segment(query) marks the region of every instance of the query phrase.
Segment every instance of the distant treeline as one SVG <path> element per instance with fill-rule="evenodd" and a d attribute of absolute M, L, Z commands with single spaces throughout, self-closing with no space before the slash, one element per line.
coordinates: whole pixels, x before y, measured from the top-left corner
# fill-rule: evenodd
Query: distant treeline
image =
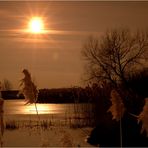
<path fill-rule="evenodd" d="M 89 98 L 86 92 L 85 93 L 85 89 L 83 88 L 77 87 L 79 88 L 67 88 L 51 89 L 40 89 L 39 91 L 38 98 L 38 102 L 41 103 L 66 103 L 83 102 L 88 102 L 89 100 Z M 2 91 L 2 96 L 5 100 L 12 99 L 24 99 L 24 96 L 22 95 L 18 96 L 18 90 L 11 90 L 7 91 Z"/>
<path fill-rule="evenodd" d="M 93 103 L 97 104 L 97 111 L 101 110 L 100 112 L 101 114 L 103 109 L 105 112 L 110 105 L 110 93 L 112 89 L 117 89 L 126 105 L 130 110 L 135 110 L 132 112 L 137 112 L 141 110 L 145 102 L 145 98 L 147 98 L 148 96 L 148 90 L 147 92 L 148 84 L 148 69 L 147 69 L 145 70 L 144 70 L 129 76 L 127 80 L 126 87 L 121 84 L 118 85 L 118 88 L 114 88 L 110 83 L 104 82 L 103 81 L 102 85 L 98 85 L 97 83 L 92 83 L 83 88 L 81 87 L 62 88 L 52 89 L 40 89 L 39 91 L 38 98 L 38 102 L 41 103 L 76 103 L 76 102 L 81 103 L 90 102 L 88 103 Z M 2 96 L 5 100 L 8 99 L 24 99 L 23 95 L 18 96 L 18 90 L 10 90 L 8 91 L 2 91 Z"/>

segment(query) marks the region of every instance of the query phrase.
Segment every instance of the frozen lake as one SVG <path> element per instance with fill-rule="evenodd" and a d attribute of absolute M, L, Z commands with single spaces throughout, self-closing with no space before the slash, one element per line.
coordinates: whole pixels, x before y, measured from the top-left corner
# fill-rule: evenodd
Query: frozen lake
<path fill-rule="evenodd" d="M 91 112 L 88 110 L 91 110 L 92 106 L 91 104 L 38 104 L 37 102 L 37 109 L 39 114 L 41 118 L 46 119 L 51 118 L 51 116 L 62 119 L 63 118 L 67 117 L 80 116 L 78 117 L 82 116 L 88 112 Z M 31 119 L 36 118 L 37 118 L 36 114 L 36 109 L 34 104 L 31 104 L 25 105 L 25 101 L 23 100 L 5 100 L 4 105 L 4 115 L 5 119 L 11 119 L 15 118 L 22 119 L 30 117 Z"/>
<path fill-rule="evenodd" d="M 23 114 L 21 115 L 28 114 L 36 114 L 35 104 L 29 104 L 25 105 L 25 101 L 23 100 L 5 100 L 4 107 L 4 111 L 6 115 L 15 114 Z M 39 114 L 57 114 L 66 112 L 66 111 L 69 107 L 71 105 L 65 104 L 38 104 L 37 102 L 36 106 L 37 104 L 37 109 Z"/>
<path fill-rule="evenodd" d="M 87 107 L 91 107 L 93 105 L 89 104 L 52 104 L 54 103 L 50 104 L 46 104 L 38 103 L 36 105 L 37 105 L 37 109 L 39 114 L 62 114 L 67 112 L 69 113 L 73 113 L 77 110 L 78 111 L 83 111 L 81 110 L 85 111 L 85 106 L 87 110 Z M 36 114 L 36 112 L 35 104 L 29 104 L 25 105 L 25 101 L 23 100 L 5 100 L 4 105 L 4 111 L 5 115 L 9 115 L 12 114 L 14 115 L 19 114 L 23 115 L 28 114 Z"/>
<path fill-rule="evenodd" d="M 81 114 L 86 113 L 86 110 L 92 105 L 88 104 L 37 104 L 37 108 L 39 113 L 40 121 L 36 114 L 36 110 L 34 104 L 29 105 L 25 105 L 25 104 L 24 100 L 5 100 L 4 105 L 4 122 L 6 126 L 7 124 L 4 134 L 2 141 L 3 141 L 3 146 L 6 147 L 35 147 L 33 146 L 38 147 L 44 146 L 51 147 L 67 147 L 71 146 L 75 147 L 80 146 L 84 146 L 89 147 L 90 145 L 84 141 L 89 132 L 90 132 L 91 128 L 87 129 L 83 128 L 83 130 L 80 128 L 69 128 L 76 124 L 74 120 L 78 120 L 80 123 L 80 118 L 72 118 L 75 117 L 82 117 Z M 82 119 L 81 123 L 84 124 L 86 119 Z"/>

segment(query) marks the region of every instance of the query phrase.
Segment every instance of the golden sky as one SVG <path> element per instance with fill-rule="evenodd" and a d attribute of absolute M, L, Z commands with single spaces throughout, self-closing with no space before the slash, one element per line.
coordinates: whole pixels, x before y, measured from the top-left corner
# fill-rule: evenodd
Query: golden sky
<path fill-rule="evenodd" d="M 52 2 L 48 1 L 38 2 L 26 2 L 20 1 L 16 2 L 0 1 L 0 80 L 7 79 L 11 81 L 15 89 L 19 87 L 19 81 L 23 76 L 21 72 L 23 68 L 29 69 L 35 81 L 39 88 L 69 87 L 83 84 L 81 80 L 83 76 L 84 65 L 81 54 L 82 45 L 87 37 L 94 34 L 100 36 L 108 29 L 119 27 L 128 27 L 131 29 L 144 29 L 148 27 L 148 2 L 101 2 L 97 1 L 93 2 L 81 2 L 77 1 L 73 2 Z M 45 34 L 41 35 L 34 35 L 22 31 L 27 28 L 28 20 L 34 16 L 41 16 L 45 23 L 45 28 L 49 31 Z"/>

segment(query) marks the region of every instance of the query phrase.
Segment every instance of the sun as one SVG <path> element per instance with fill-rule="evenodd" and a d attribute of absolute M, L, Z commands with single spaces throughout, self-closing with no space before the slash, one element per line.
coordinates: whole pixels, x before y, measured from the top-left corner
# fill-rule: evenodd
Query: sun
<path fill-rule="evenodd" d="M 31 18 L 28 25 L 29 31 L 30 32 L 36 34 L 40 34 L 44 32 L 44 23 L 42 18 L 38 17 L 34 17 L 32 18 Z"/>

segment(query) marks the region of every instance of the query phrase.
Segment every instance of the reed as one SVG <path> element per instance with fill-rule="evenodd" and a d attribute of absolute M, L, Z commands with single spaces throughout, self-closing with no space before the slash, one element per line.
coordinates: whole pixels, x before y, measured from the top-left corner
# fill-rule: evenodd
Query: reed
<path fill-rule="evenodd" d="M 19 124 L 16 124 L 18 123 L 14 120 L 10 120 L 12 121 L 7 121 L 5 124 L 5 128 L 8 130 L 14 130 L 19 128 Z"/>
<path fill-rule="evenodd" d="M 112 104 L 110 108 L 109 108 L 107 112 L 111 112 L 111 113 L 113 117 L 112 119 L 117 120 L 115 121 L 120 121 L 120 143 L 122 148 L 122 121 L 121 123 L 122 119 L 123 115 L 124 115 L 125 109 L 123 102 L 119 94 L 116 90 L 112 90 L 111 93 L 111 97 L 110 99 Z"/>
<path fill-rule="evenodd" d="M 38 119 L 39 124 L 40 122 L 40 118 L 39 113 L 37 108 L 37 104 L 36 104 L 38 97 L 38 92 L 39 92 L 36 85 L 34 84 L 32 80 L 31 75 L 27 69 L 25 69 L 22 71 L 24 75 L 24 77 L 21 81 L 20 86 L 22 88 L 19 93 L 20 94 L 22 93 L 24 95 L 26 103 L 24 104 L 30 104 L 34 103 L 36 112 Z M 42 133 L 41 129 L 40 132 L 41 133 Z"/>
<path fill-rule="evenodd" d="M 115 119 L 116 121 L 120 121 L 124 114 L 125 110 L 125 108 L 122 100 L 119 94 L 116 90 L 112 90 L 111 93 L 111 98 L 110 99 L 112 104 L 110 108 L 109 108 L 107 112 L 111 112 L 111 113 L 113 117 L 112 119 Z"/>
<path fill-rule="evenodd" d="M 145 99 L 145 104 L 141 113 L 139 114 L 138 119 L 138 123 L 141 122 L 142 122 L 142 126 L 141 133 L 143 133 L 145 131 L 148 138 L 148 98 Z"/>
<path fill-rule="evenodd" d="M 2 147 L 3 143 L 3 139 L 4 129 L 4 125 L 3 112 L 4 112 L 3 108 L 4 104 L 4 101 L 1 97 L 0 100 L 0 143 Z"/>
<path fill-rule="evenodd" d="M 71 118 L 71 114 L 69 118 L 68 116 L 68 120 L 70 127 L 75 128 L 90 126 L 93 126 L 94 124 L 94 116 L 93 107 L 92 103 L 89 102 L 85 103 L 80 103 L 80 99 L 81 89 L 82 88 L 76 87 L 73 88 L 73 94 L 72 92 L 73 96 L 72 96 L 74 99 L 74 103 L 72 107 L 73 107 L 74 114 Z M 88 95 L 90 95 L 89 93 Z"/>
<path fill-rule="evenodd" d="M 31 75 L 30 74 L 28 70 L 26 69 L 25 69 L 22 71 L 25 77 L 21 80 L 20 87 L 22 88 L 19 93 L 21 94 L 21 93 L 23 94 L 25 98 L 26 104 L 30 104 L 34 103 L 36 104 L 38 96 L 38 92 L 37 88 L 33 82 L 32 81 Z"/>

